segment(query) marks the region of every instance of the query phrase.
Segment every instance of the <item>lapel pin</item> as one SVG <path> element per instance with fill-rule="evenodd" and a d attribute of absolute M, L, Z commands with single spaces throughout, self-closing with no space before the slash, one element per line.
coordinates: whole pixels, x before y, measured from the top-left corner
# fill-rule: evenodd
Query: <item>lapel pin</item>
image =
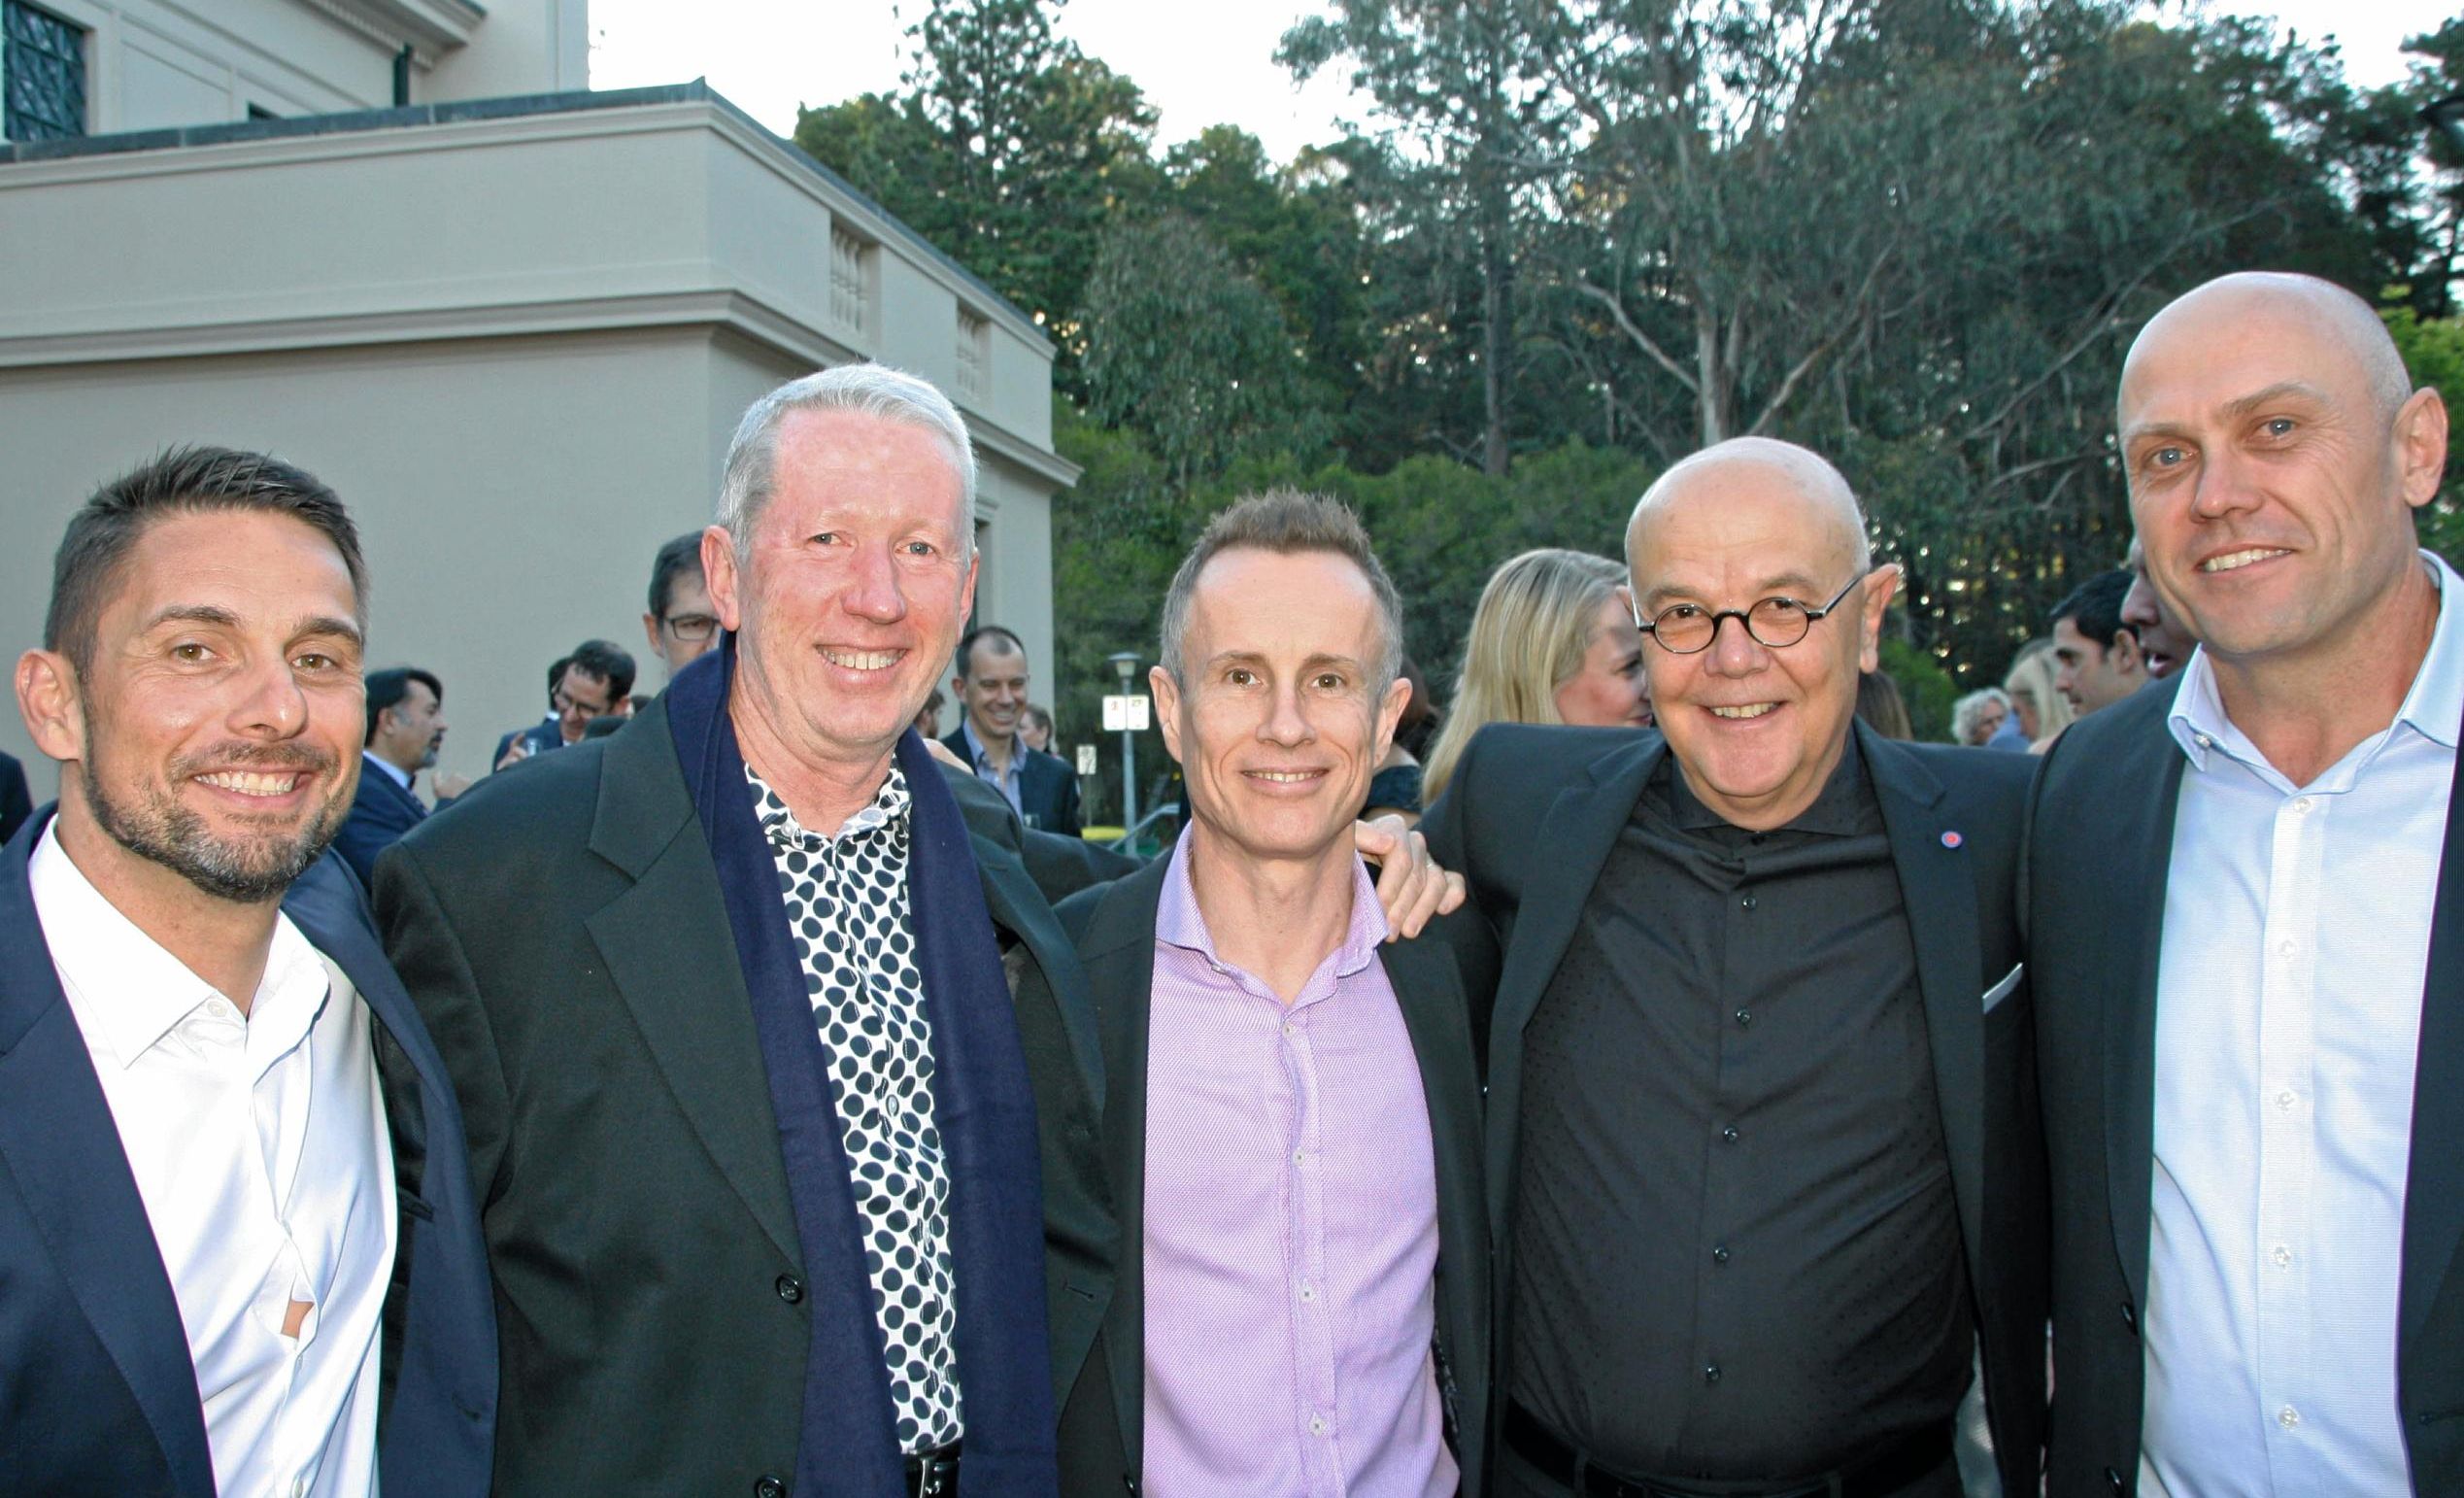
<path fill-rule="evenodd" d="M 1956 830 L 1947 830 L 1942 832 L 1940 838 L 1941 845 L 1947 849 L 1958 849 L 1964 841 L 1962 834 Z"/>

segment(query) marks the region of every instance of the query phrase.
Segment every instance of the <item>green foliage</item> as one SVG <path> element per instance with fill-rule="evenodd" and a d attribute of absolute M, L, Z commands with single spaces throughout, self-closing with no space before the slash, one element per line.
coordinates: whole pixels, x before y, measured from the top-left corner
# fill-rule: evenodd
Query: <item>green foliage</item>
<path fill-rule="evenodd" d="M 2404 359 L 2414 386 L 2437 389 L 2450 403 L 2449 448 L 2444 482 L 2435 500 L 2415 514 L 2423 545 L 2453 561 L 2464 556 L 2464 421 L 2457 405 L 2464 404 L 2464 318 L 2424 320 L 2410 307 L 2385 308 L 2381 315 Z"/>
<path fill-rule="evenodd" d="M 1937 660 L 1904 639 L 1886 636 L 1881 643 L 1880 665 L 1899 688 L 1910 717 L 1913 737 L 1920 742 L 1951 742 L 1952 705 L 1962 692 Z"/>

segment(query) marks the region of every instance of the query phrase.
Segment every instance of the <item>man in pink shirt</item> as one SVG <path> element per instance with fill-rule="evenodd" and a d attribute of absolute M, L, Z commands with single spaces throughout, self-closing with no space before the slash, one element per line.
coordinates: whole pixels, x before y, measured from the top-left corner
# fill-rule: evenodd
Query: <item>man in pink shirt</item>
<path fill-rule="evenodd" d="M 1393 944 L 1351 830 L 1405 701 L 1399 598 L 1353 515 L 1333 501 L 1285 491 L 1246 498 L 1216 519 L 1180 568 L 1164 603 L 1161 659 L 1151 677 L 1166 745 L 1183 766 L 1194 819 L 1171 853 L 1134 875 L 1063 903 L 1097 1007 L 1107 1083 L 1103 1145 L 1122 1227 L 1118 1277 L 1098 1346 L 1067 1399 L 1062 1424 L 1063 1491 L 1419 1498 L 1477 1490 L 1488 1365 L 1486 1230 L 1479 1169 L 1479 1099 L 1468 1004 L 1466 975 L 1441 920 L 1423 940 Z"/>

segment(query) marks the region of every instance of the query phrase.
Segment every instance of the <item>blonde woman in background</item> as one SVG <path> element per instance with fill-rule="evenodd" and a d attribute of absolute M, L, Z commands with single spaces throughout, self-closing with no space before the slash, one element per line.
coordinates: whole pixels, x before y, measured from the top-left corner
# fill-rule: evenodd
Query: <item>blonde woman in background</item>
<path fill-rule="evenodd" d="M 2022 648 L 2006 678 L 2004 689 L 2010 698 L 2012 712 L 2029 740 L 2031 752 L 2042 752 L 2076 716 L 2067 698 L 2053 686 L 2057 667 L 2050 639 L 2037 640 Z"/>
<path fill-rule="evenodd" d="M 1651 725 L 1651 711 L 1640 664 L 1641 637 L 1619 587 L 1625 578 L 1622 565 L 1605 558 L 1559 548 L 1528 552 L 1501 565 L 1485 586 L 1471 621 L 1456 694 L 1425 767 L 1423 801 L 1432 803 L 1442 792 L 1474 732 L 1496 722 L 1637 728 Z"/>

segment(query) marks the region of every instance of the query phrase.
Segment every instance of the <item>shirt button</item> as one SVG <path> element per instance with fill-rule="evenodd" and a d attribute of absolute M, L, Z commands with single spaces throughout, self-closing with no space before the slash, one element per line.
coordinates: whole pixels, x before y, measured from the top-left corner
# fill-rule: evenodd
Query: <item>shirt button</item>
<path fill-rule="evenodd" d="M 1311 1415 L 1308 1426 L 1309 1432 L 1314 1436 L 1322 1436 L 1326 1434 L 1328 1427 L 1328 1421 L 1321 1415 Z"/>
<path fill-rule="evenodd" d="M 1311 1284 L 1305 1282 L 1300 1287 L 1299 1296 L 1303 1303 L 1314 1303 L 1317 1297 L 1315 1287 Z"/>
<path fill-rule="evenodd" d="M 1739 902 L 1741 908 L 1750 911 L 1757 907 L 1757 897 L 1752 893 L 1748 892 L 1741 897 Z"/>
<path fill-rule="evenodd" d="M 1709 1363 L 1705 1366 L 1703 1373 L 1705 1384 L 1715 1384 L 1719 1382 L 1721 1378 L 1721 1368 L 1715 1363 Z"/>
<path fill-rule="evenodd" d="M 2201 749 L 2211 749 L 2213 745 L 2213 739 L 2211 735 L 2203 732 L 2194 735 L 2194 740 Z"/>
<path fill-rule="evenodd" d="M 1292 1154 L 1293 1163 L 1297 1166 L 1305 1166 L 1306 1155 L 1305 1150 L 1296 1149 Z"/>
<path fill-rule="evenodd" d="M 2311 813 L 2313 808 L 2313 800 L 2306 796 L 2296 799 L 2291 804 L 2296 814 L 2306 816 Z"/>
<path fill-rule="evenodd" d="M 1732 1144 L 1738 1142 L 1740 1137 L 1739 1132 L 1734 1125 L 1722 1128 L 1721 1137 L 1723 1141 Z"/>
<path fill-rule="evenodd" d="M 1288 1038 L 1297 1034 L 1297 1026 L 1293 1021 L 1287 1020 L 1281 1024 L 1281 1033 Z"/>
<path fill-rule="evenodd" d="M 2298 944 L 2293 938 L 2285 938 L 2278 943 L 2278 950 L 2279 955 L 2286 958 L 2292 958 L 2298 949 Z"/>
<path fill-rule="evenodd" d="M 2277 1105 L 2280 1110 L 2291 1110 L 2294 1106 L 2297 1100 L 2296 1094 L 2289 1089 L 2279 1091 L 2275 1100 Z"/>
<path fill-rule="evenodd" d="M 1716 1264 L 1724 1266 L 1730 1262 L 1732 1252 L 1723 1244 L 1715 1246 L 1711 1252 L 1711 1256 Z"/>
<path fill-rule="evenodd" d="M 2301 1417 L 2296 1409 L 2289 1405 L 2285 1405 L 2276 1413 L 2278 1425 L 2288 1430 L 2294 1429 L 2299 1425 Z"/>
<path fill-rule="evenodd" d="M 2273 1249 L 2271 1255 L 2272 1260 L 2279 1269 L 2288 1268 L 2292 1265 L 2294 1256 L 2288 1246 L 2279 1244 Z"/>
<path fill-rule="evenodd" d="M 804 1296 L 804 1288 L 801 1283 L 795 1277 L 789 1275 L 781 1275 L 775 1281 L 774 1288 L 779 1297 L 788 1304 L 793 1305 L 800 1303 Z"/>
<path fill-rule="evenodd" d="M 1745 1008 L 1739 1008 L 1735 1013 L 1735 1020 L 1739 1028 L 1750 1028 L 1754 1022 L 1754 1016 L 1750 1010 Z"/>

